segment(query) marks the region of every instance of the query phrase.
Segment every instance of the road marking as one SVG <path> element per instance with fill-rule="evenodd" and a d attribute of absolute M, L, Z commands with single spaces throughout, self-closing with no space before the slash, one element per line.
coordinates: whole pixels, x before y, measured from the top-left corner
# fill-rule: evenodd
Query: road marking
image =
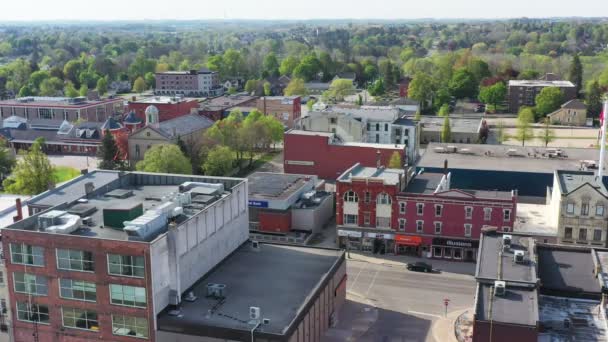
<path fill-rule="evenodd" d="M 370 283 L 366 292 L 366 297 L 368 296 L 370 291 L 374 284 L 376 279 L 379 272 L 377 269 L 373 277 L 371 282 Z"/>
<path fill-rule="evenodd" d="M 367 264 L 365 264 L 363 268 L 362 266 L 359 270 L 359 271 L 355 277 L 352 283 L 348 284 L 350 285 L 350 289 L 353 289 L 354 285 L 356 282 L 363 269 L 367 267 Z"/>
<path fill-rule="evenodd" d="M 408 313 L 419 315 L 431 316 L 432 317 L 438 318 L 442 318 L 442 316 L 434 314 L 421 312 L 415 311 L 408 311 Z"/>

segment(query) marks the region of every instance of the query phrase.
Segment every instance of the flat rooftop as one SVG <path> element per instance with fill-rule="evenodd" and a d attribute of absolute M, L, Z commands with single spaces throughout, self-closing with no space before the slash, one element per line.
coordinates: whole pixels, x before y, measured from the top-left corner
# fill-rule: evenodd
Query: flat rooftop
<path fill-rule="evenodd" d="M 572 82 L 564 80 L 546 81 L 548 80 L 510 80 L 508 84 L 509 86 L 532 87 L 576 87 Z"/>
<path fill-rule="evenodd" d="M 83 99 L 77 102 L 74 99 L 66 97 L 43 97 L 31 96 L 33 97 L 28 97 L 4 100 L 0 101 L 0 106 L 30 107 L 59 107 L 63 108 L 68 107 L 79 108 L 114 102 L 122 102 L 122 98 L 107 98 L 99 100 L 93 100 Z"/>
<path fill-rule="evenodd" d="M 508 252 L 498 253 L 503 250 L 503 234 L 495 233 L 490 233 L 481 235 L 479 256 L 477 264 L 477 268 L 475 278 L 494 281 L 500 279 L 509 283 L 516 283 L 521 286 L 530 287 L 535 287 L 537 282 L 536 263 L 533 251 L 533 239 L 516 235 L 512 235 L 511 247 Z M 526 262 L 520 263 L 514 263 L 514 250 L 525 251 L 524 258 Z"/>
<path fill-rule="evenodd" d="M 574 299 L 540 295 L 539 298 L 539 315 L 540 323 L 544 331 L 539 334 L 538 342 L 567 341 L 606 341 L 608 336 L 606 330 L 606 319 L 600 312 L 600 301 Z M 569 328 L 564 328 L 564 321 L 568 320 L 571 323 Z"/>
<path fill-rule="evenodd" d="M 553 174 L 557 170 L 581 170 L 581 161 L 588 160 L 599 161 L 599 151 L 595 149 L 571 148 L 560 148 L 566 157 L 556 158 L 549 158 L 549 152 L 553 149 L 549 148 L 498 145 L 458 144 L 430 143 L 427 147 L 417 166 L 419 168 L 443 168 L 446 158 L 451 169 L 465 169 L 499 171 L 511 171 Z M 445 153 L 453 147 L 459 152 L 451 153 Z"/>
<path fill-rule="evenodd" d="M 358 164 L 343 173 L 338 180 L 342 182 L 348 182 L 352 180 L 352 178 L 370 178 L 379 179 L 383 180 L 383 183 L 387 185 L 398 185 L 403 177 L 405 173 L 405 171 L 401 169 L 395 169 L 380 167 L 382 168 L 364 167 Z"/>
<path fill-rule="evenodd" d="M 608 191 L 602 182 L 598 180 L 594 172 L 584 171 L 573 171 L 559 170 L 556 172 L 559 181 L 561 193 L 564 194 L 568 194 L 576 190 L 582 186 L 588 184 L 599 192 L 605 196 L 608 196 Z"/>
<path fill-rule="evenodd" d="M 518 202 L 515 222 L 513 232 L 527 235 L 538 236 L 557 237 L 557 226 L 553 225 L 547 214 L 551 211 L 546 204 L 531 204 Z"/>
<path fill-rule="evenodd" d="M 249 307 L 253 306 L 261 308 L 261 317 L 270 319 L 270 324 L 262 326 L 258 331 L 274 334 L 284 334 L 315 292 L 321 285 L 331 271 L 344 261 L 344 252 L 338 250 L 264 244 L 260 244 L 260 250 L 255 250 L 247 242 L 218 265 L 214 270 L 207 274 L 191 289 L 198 298 L 195 302 L 182 302 L 180 316 L 172 316 L 168 314 L 167 309 L 158 315 L 158 329 L 192 335 L 202 335 L 210 329 L 219 328 L 249 331 L 253 328 L 249 323 Z M 222 301 L 206 297 L 206 287 L 208 283 L 226 284 L 226 298 Z"/>
<path fill-rule="evenodd" d="M 289 174 L 266 172 L 256 172 L 248 176 L 248 184 L 249 188 L 248 192 L 250 198 L 261 199 L 286 199 L 306 185 L 315 176 L 305 175 Z"/>
<path fill-rule="evenodd" d="M 137 99 L 134 101 L 129 101 L 129 103 L 142 104 L 175 104 L 179 103 L 184 102 L 196 101 L 196 99 L 183 97 L 165 96 L 154 96 L 150 97 L 144 97 Z"/>
<path fill-rule="evenodd" d="M 539 276 L 541 280 L 543 291 L 547 291 L 572 294 L 573 296 L 589 294 L 595 294 L 599 295 L 601 291 L 600 282 L 594 274 L 595 266 L 591 249 L 585 248 L 537 245 Z"/>
<path fill-rule="evenodd" d="M 410 181 L 405 190 L 405 192 L 409 193 L 426 194 L 433 194 L 439 185 L 444 175 L 443 173 L 436 173 L 424 172 L 422 173 L 416 174 L 414 178 Z"/>
<path fill-rule="evenodd" d="M 244 95 L 229 95 L 227 96 L 223 96 L 212 98 L 205 102 L 201 104 L 204 107 L 213 107 L 222 108 L 233 107 L 258 98 L 256 96 Z"/>
<path fill-rule="evenodd" d="M 478 133 L 481 126 L 482 118 L 466 118 L 450 117 L 449 119 L 452 133 Z M 441 132 L 443 128 L 444 118 L 435 116 L 421 116 L 420 122 L 422 127 L 423 131 L 434 132 Z"/>
<path fill-rule="evenodd" d="M 478 320 L 491 321 L 532 326 L 536 326 L 539 319 L 538 296 L 537 289 L 511 287 L 507 285 L 505 295 L 497 296 L 492 293 L 493 284 L 478 284 L 476 315 Z"/>

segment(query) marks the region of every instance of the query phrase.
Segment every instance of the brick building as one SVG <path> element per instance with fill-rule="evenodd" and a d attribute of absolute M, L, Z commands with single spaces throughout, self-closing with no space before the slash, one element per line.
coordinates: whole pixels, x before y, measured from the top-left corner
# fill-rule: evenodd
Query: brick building
<path fill-rule="evenodd" d="M 351 248 L 377 252 L 403 253 L 448 259 L 471 261 L 475 260 L 482 226 L 495 226 L 502 231 L 512 231 L 516 214 L 517 197 L 514 192 L 484 191 L 452 189 L 450 185 L 451 177 L 450 173 L 420 173 L 415 176 L 412 168 L 406 174 L 405 170 L 364 167 L 357 164 L 343 173 L 336 182 L 336 219 L 341 245 Z"/>
<path fill-rule="evenodd" d="M 128 103 L 127 108 L 127 112 L 134 112 L 135 116 L 142 122 L 147 122 L 145 111 L 151 106 L 156 108 L 158 112 L 158 122 L 160 122 L 172 119 L 195 112 L 198 110 L 199 103 L 197 99 L 165 96 L 154 96 L 156 97 L 142 98 L 138 99 L 134 96 Z"/>
<path fill-rule="evenodd" d="M 294 128 L 295 124 L 301 117 L 301 97 L 297 96 L 266 96 L 258 98 L 256 106 L 264 115 L 271 115 L 283 123 L 284 126 L 289 129 Z"/>
<path fill-rule="evenodd" d="M 219 96 L 223 94 L 223 86 L 220 82 L 218 73 L 205 68 L 199 70 L 179 71 L 169 71 L 156 73 L 155 78 L 156 82 L 155 93 L 159 95 L 179 95 L 199 97 L 215 96 Z"/>
<path fill-rule="evenodd" d="M 576 99 L 577 95 L 576 87 L 572 82 L 564 80 L 558 80 L 554 74 L 548 74 L 539 80 L 510 80 L 508 84 L 508 101 L 510 113 L 518 113 L 521 106 L 535 106 L 535 101 L 536 97 L 544 88 L 551 87 L 557 87 L 562 91 L 565 101 Z"/>
<path fill-rule="evenodd" d="M 215 121 L 220 120 L 228 116 L 231 110 L 237 107 L 249 107 L 257 105 L 257 96 L 241 95 L 226 95 L 206 100 L 208 101 L 202 103 L 200 107 L 199 113 L 206 116 Z"/>
<path fill-rule="evenodd" d="M 183 294 L 203 276 L 247 240 L 247 181 L 242 179 L 201 177 L 177 175 L 96 171 L 77 178 L 32 198 L 27 204 L 30 216 L 3 229 L 2 238 L 12 310 L 15 342 L 32 341 L 34 333 L 40 341 L 60 341 L 81 342 L 94 340 L 115 341 L 132 341 L 136 338 L 165 341 L 156 337 L 157 315 L 170 305 L 180 307 Z"/>
<path fill-rule="evenodd" d="M 337 140 L 334 133 L 317 132 L 296 130 L 290 130 L 284 134 L 284 169 L 286 173 L 315 175 L 322 179 L 334 180 L 354 164 L 359 163 L 363 166 L 376 166 L 379 157 L 382 165 L 388 165 L 391 156 L 395 151 L 400 155 L 402 161 L 406 161 L 406 145 L 396 145 L 365 143 L 344 143 Z"/>
<path fill-rule="evenodd" d="M 80 120 L 92 122 L 103 122 L 110 118 L 119 118 L 124 112 L 123 99 L 119 98 L 111 97 L 99 100 L 89 100 L 85 97 L 70 98 L 62 97 L 23 97 L 21 98 L 0 101 L 0 118 L 4 119 L 13 116 L 21 117 L 30 120 L 39 119 L 75 121 Z"/>

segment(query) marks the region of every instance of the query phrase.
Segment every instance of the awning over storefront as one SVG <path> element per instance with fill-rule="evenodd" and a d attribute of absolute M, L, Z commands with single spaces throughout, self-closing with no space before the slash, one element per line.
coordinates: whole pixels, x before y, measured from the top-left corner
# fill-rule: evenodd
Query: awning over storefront
<path fill-rule="evenodd" d="M 433 238 L 433 245 L 438 246 L 452 247 L 469 248 L 478 248 L 479 246 L 479 241 L 477 240 L 454 239 L 443 238 Z"/>
<path fill-rule="evenodd" d="M 418 236 L 399 235 L 395 235 L 395 243 L 397 244 L 409 246 L 420 246 L 422 243 L 422 238 Z"/>

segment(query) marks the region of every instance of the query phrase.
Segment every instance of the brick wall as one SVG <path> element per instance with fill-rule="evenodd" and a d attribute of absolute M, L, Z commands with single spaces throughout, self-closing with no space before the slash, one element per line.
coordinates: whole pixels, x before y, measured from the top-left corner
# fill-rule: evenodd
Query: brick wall
<path fill-rule="evenodd" d="M 495 342 L 510 342 L 514 341 L 521 342 L 538 342 L 538 333 L 536 327 L 524 326 L 508 324 L 497 322 L 478 321 L 474 321 L 473 334 L 473 338 L 472 342 L 486 342 L 490 341 Z"/>
<path fill-rule="evenodd" d="M 291 228 L 291 210 L 283 211 L 284 212 L 278 211 L 259 210 L 258 214 L 259 226 L 259 230 L 266 232 L 284 233 L 288 233 Z"/>

